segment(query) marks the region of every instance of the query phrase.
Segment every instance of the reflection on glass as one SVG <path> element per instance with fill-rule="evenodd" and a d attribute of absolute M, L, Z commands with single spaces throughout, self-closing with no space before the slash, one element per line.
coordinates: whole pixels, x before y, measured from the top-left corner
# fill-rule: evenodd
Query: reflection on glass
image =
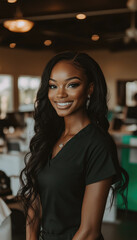
<path fill-rule="evenodd" d="M 19 111 L 33 111 L 34 109 L 34 102 L 36 97 L 36 93 L 39 87 L 40 81 L 40 77 L 26 76 L 20 76 L 18 79 L 19 98 Z"/>
<path fill-rule="evenodd" d="M 12 76 L 8 75 L 3 74 L 5 75 L 0 75 L 0 117 L 1 119 L 5 118 L 7 112 L 13 111 L 13 80 Z"/>

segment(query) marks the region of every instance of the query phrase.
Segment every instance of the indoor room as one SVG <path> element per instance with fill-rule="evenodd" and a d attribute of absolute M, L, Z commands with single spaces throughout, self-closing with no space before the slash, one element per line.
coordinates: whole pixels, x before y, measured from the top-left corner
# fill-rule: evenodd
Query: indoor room
<path fill-rule="evenodd" d="M 113 1 L 105 0 L 68 1 L 62 0 L 37 1 L 29 0 L 0 0 L 0 240 L 30 240 L 26 238 L 26 219 L 18 192 L 21 186 L 20 175 L 25 166 L 26 155 L 30 150 L 30 142 L 38 129 L 35 124 L 34 113 L 37 93 L 41 86 L 42 74 L 47 63 L 57 54 L 70 51 L 77 52 L 84 52 L 94 59 L 99 65 L 105 77 L 108 92 L 107 97 L 108 112 L 106 117 L 109 124 L 108 132 L 115 142 L 116 146 L 119 164 L 127 173 L 129 177 L 128 190 L 126 188 L 123 194 L 127 199 L 127 208 L 122 203 L 122 199 L 119 192 L 116 193 L 111 208 L 112 192 L 111 188 L 108 194 L 103 217 L 101 231 L 104 238 L 97 238 L 100 240 L 137 240 L 137 234 L 136 224 L 137 214 L 137 104 L 137 0 L 117 0 Z M 38 240 L 75 240 L 75 238 L 51 238 L 47 236 Z M 92 240 L 96 238 L 80 238 L 80 240 Z"/>

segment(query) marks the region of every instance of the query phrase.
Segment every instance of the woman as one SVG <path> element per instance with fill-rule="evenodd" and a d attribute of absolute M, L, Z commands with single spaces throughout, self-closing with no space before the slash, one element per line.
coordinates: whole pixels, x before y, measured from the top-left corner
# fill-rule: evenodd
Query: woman
<path fill-rule="evenodd" d="M 115 183 L 113 194 L 117 191 L 121 192 L 126 205 L 126 201 L 122 192 L 127 188 L 128 180 L 128 175 L 119 165 L 117 156 L 116 147 L 112 139 L 108 133 L 107 108 L 106 100 L 107 92 L 106 83 L 102 72 L 99 66 L 91 57 L 84 53 L 66 52 L 57 55 L 50 60 L 45 69 L 42 78 L 41 85 L 38 91 L 36 100 L 34 117 L 35 121 L 35 134 L 31 141 L 29 158 L 26 157 L 26 166 L 21 175 L 22 182 L 23 186 L 21 191 L 21 195 L 24 203 L 27 216 L 26 235 L 26 240 L 34 240 L 38 239 L 49 240 L 99 240 L 103 239 L 101 232 L 101 225 L 106 202 L 110 187 Z"/>

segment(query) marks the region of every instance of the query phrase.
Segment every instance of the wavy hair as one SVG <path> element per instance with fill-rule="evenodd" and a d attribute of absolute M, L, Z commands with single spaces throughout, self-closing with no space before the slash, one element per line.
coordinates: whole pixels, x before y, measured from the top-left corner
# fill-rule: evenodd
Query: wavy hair
<path fill-rule="evenodd" d="M 88 81 L 88 84 L 92 82 L 94 86 L 94 90 L 92 94 L 90 103 L 88 108 L 87 113 L 90 119 L 98 124 L 98 126 L 106 132 L 108 131 L 109 125 L 107 118 L 108 107 L 107 106 L 107 88 L 105 79 L 101 69 L 94 59 L 91 58 L 88 54 L 79 52 L 63 52 L 58 54 L 51 59 L 46 66 L 42 75 L 41 83 L 39 89 L 37 93 L 36 100 L 34 106 L 34 116 L 35 124 L 34 128 L 35 134 L 30 142 L 30 152 L 26 154 L 25 159 L 26 166 L 22 171 L 20 177 L 22 186 L 19 192 L 19 195 L 22 199 L 26 216 L 28 216 L 28 209 L 31 207 L 34 211 L 34 220 L 39 212 L 38 204 L 36 204 L 37 207 L 33 208 L 33 202 L 37 200 L 38 192 L 37 175 L 41 168 L 45 165 L 48 160 L 48 156 L 55 143 L 61 135 L 64 129 L 64 119 L 58 116 L 56 112 L 52 106 L 48 98 L 49 81 L 51 72 L 56 63 L 60 62 L 65 60 L 70 62 L 76 67 L 84 71 Z M 128 175 L 125 170 L 120 167 L 121 179 L 113 190 L 113 198 L 115 193 L 116 192 L 120 192 L 123 198 L 125 205 L 127 205 L 127 201 L 123 191 L 127 188 L 128 182 Z"/>

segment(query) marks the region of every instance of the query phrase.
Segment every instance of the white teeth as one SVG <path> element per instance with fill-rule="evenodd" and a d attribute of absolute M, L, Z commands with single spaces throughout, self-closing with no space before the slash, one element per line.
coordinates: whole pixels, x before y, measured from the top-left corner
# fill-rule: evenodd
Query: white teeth
<path fill-rule="evenodd" d="M 69 105 L 73 102 L 67 102 L 63 103 L 56 103 L 60 106 L 64 106 Z"/>

